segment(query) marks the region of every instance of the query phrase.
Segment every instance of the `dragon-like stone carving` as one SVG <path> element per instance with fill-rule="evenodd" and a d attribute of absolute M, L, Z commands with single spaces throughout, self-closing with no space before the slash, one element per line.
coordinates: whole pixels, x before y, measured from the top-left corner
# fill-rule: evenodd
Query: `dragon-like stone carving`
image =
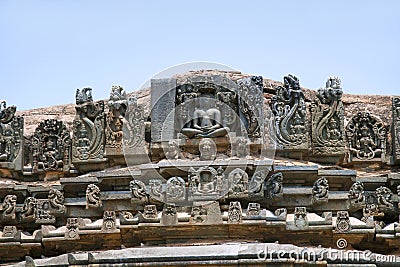
<path fill-rule="evenodd" d="M 277 144 L 285 148 L 289 148 L 306 149 L 308 142 L 308 132 L 306 124 L 307 119 L 306 116 L 306 108 L 303 91 L 300 87 L 298 78 L 292 75 L 284 76 L 284 86 L 276 86 L 276 96 L 271 97 L 271 107 L 272 111 L 275 116 L 275 122 L 276 138 Z"/>
<path fill-rule="evenodd" d="M 63 122 L 53 119 L 46 119 L 39 124 L 34 133 L 32 139 L 32 145 L 33 155 L 32 162 L 32 169 L 34 173 L 41 171 L 69 171 L 71 156 L 71 140 L 70 133 Z"/>
<path fill-rule="evenodd" d="M 389 188 L 383 186 L 379 186 L 375 191 L 375 193 L 377 197 L 377 201 L 380 209 L 385 209 L 392 210 L 394 207 L 392 197 L 393 194 Z"/>
<path fill-rule="evenodd" d="M 65 199 L 63 194 L 61 191 L 54 188 L 51 188 L 49 191 L 48 197 L 50 205 L 51 208 L 56 212 L 61 212 L 61 213 L 65 211 L 64 201 Z"/>
<path fill-rule="evenodd" d="M 328 181 L 326 177 L 319 177 L 315 183 L 314 183 L 312 191 L 314 200 L 319 201 L 327 201 L 328 197 L 329 190 L 329 186 Z"/>
<path fill-rule="evenodd" d="M 310 107 L 311 115 L 311 134 L 313 154 L 317 155 L 320 154 L 344 154 L 344 111 L 343 104 L 341 100 L 343 92 L 342 93 L 341 82 L 338 77 L 329 77 L 325 87 L 318 90 L 316 97 Z"/>
<path fill-rule="evenodd" d="M 100 198 L 101 194 L 99 187 L 94 184 L 90 184 L 87 186 L 86 193 L 86 208 L 98 208 L 102 206 L 102 202 Z"/>
<path fill-rule="evenodd" d="M 349 198 L 351 201 L 352 205 L 361 205 L 365 204 L 365 203 L 364 184 L 360 181 L 355 181 L 357 182 L 353 183 L 349 191 Z"/>
<path fill-rule="evenodd" d="M 92 160 L 103 160 L 104 156 L 105 136 L 105 124 L 104 103 L 102 100 L 95 103 L 93 101 L 91 88 L 84 88 L 81 90 L 77 89 L 76 94 L 76 115 L 73 122 L 73 139 L 72 156 L 73 162 L 87 161 Z"/>
<path fill-rule="evenodd" d="M 17 196 L 15 195 L 6 195 L 6 196 L 4 199 L 2 206 L 2 214 L 4 219 L 9 219 L 14 220 L 16 217 L 16 210 Z"/>
<path fill-rule="evenodd" d="M 273 199 L 282 197 L 283 195 L 283 174 L 280 172 L 279 172 L 272 175 L 271 176 L 266 183 L 266 195 L 269 199 Z"/>
<path fill-rule="evenodd" d="M 24 200 L 24 204 L 21 211 L 21 217 L 22 219 L 26 219 L 30 218 L 34 219 L 37 202 L 36 198 L 32 197 L 28 197 Z"/>
<path fill-rule="evenodd" d="M 132 201 L 147 202 L 148 202 L 148 197 L 146 192 L 146 188 L 145 184 L 141 181 L 135 179 L 131 181 L 130 181 L 129 185 L 131 193 L 132 199 Z"/>
<path fill-rule="evenodd" d="M 346 127 L 346 133 L 350 152 L 350 156 L 349 161 L 351 162 L 355 158 L 359 160 L 371 160 L 375 158 L 379 158 L 383 161 L 385 156 L 386 150 L 386 139 L 387 127 L 383 123 L 381 119 L 367 112 L 360 112 L 353 117 Z"/>

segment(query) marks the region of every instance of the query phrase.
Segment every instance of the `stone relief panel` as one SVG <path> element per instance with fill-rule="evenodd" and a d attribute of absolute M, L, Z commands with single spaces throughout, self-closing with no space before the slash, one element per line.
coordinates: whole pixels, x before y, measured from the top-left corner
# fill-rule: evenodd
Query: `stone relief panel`
<path fill-rule="evenodd" d="M 217 179 L 220 179 L 220 183 L 226 182 L 225 177 L 217 177 L 222 174 L 218 172 L 212 167 L 202 167 L 197 170 L 191 168 L 188 173 L 189 191 L 190 195 L 189 196 L 189 200 L 200 200 L 215 199 L 219 198 L 220 194 L 223 194 L 222 187 L 218 184 Z"/>
<path fill-rule="evenodd" d="M 51 214 L 51 205 L 49 200 L 47 199 L 38 199 L 37 201 L 35 219 L 35 223 L 38 224 L 54 224 L 56 220 L 55 216 Z"/>
<path fill-rule="evenodd" d="M 360 181 L 355 181 L 357 182 L 353 183 L 349 191 L 349 197 L 351 205 L 351 206 L 356 208 L 365 206 L 365 199 L 364 184 Z"/>
<path fill-rule="evenodd" d="M 250 202 L 248 205 L 246 212 L 246 216 L 249 217 L 256 217 L 260 215 L 261 211 L 261 207 L 259 203 L 256 203 Z"/>
<path fill-rule="evenodd" d="M 372 160 L 385 161 L 386 149 L 386 141 L 387 127 L 383 123 L 381 119 L 367 112 L 360 112 L 350 120 L 346 127 L 346 134 L 348 142 L 349 152 L 349 162 L 358 161 Z"/>
<path fill-rule="evenodd" d="M 75 240 L 80 239 L 79 234 L 79 219 L 77 218 L 67 218 L 66 229 L 64 236 L 65 239 Z"/>
<path fill-rule="evenodd" d="M 132 198 L 131 201 L 134 202 L 147 203 L 148 201 L 148 196 L 146 192 L 146 186 L 142 181 L 134 179 L 135 180 L 130 181 L 129 186 L 131 193 Z"/>
<path fill-rule="evenodd" d="M 180 177 L 172 177 L 167 180 L 166 189 L 166 196 L 167 202 L 185 201 L 186 194 L 185 181 Z"/>
<path fill-rule="evenodd" d="M 28 197 L 24 200 L 24 204 L 22 208 L 20 216 L 22 221 L 33 221 L 35 218 L 35 214 L 36 210 L 37 202 L 36 198 L 32 197 Z"/>
<path fill-rule="evenodd" d="M 90 184 L 87 186 L 86 193 L 86 209 L 93 208 L 98 208 L 102 207 L 101 194 L 100 190 L 98 186 L 94 184 Z"/>
<path fill-rule="evenodd" d="M 230 172 L 228 177 L 229 185 L 229 192 L 228 196 L 231 198 L 248 198 L 249 188 L 248 174 L 243 170 L 239 168 L 236 168 Z"/>
<path fill-rule="evenodd" d="M 329 185 L 328 181 L 326 177 L 319 177 L 315 183 L 314 183 L 312 191 L 313 195 L 313 201 L 316 202 L 327 202 L 328 200 L 329 189 Z"/>
<path fill-rule="evenodd" d="M 340 79 L 337 77 L 329 77 L 324 88 L 318 89 L 316 97 L 310 106 L 311 116 L 311 135 L 312 153 L 315 155 L 344 155 L 345 138 L 344 137 L 344 108 L 341 99 L 343 94 Z"/>
<path fill-rule="evenodd" d="M 104 161 L 105 137 L 105 122 L 104 103 L 102 100 L 95 103 L 93 101 L 91 88 L 84 88 L 81 90 L 77 89 L 76 94 L 76 115 L 73 122 L 73 136 L 72 157 L 74 165 L 77 163 L 84 161 Z"/>
<path fill-rule="evenodd" d="M 306 109 L 303 92 L 300 86 L 298 78 L 292 75 L 284 76 L 284 87 L 280 86 L 276 87 L 276 95 L 271 98 L 271 109 L 275 117 L 276 141 L 278 146 L 282 147 L 284 149 L 308 149 L 308 135 Z"/>
<path fill-rule="evenodd" d="M 123 130 L 124 136 L 123 140 L 125 149 L 144 148 L 145 146 L 145 124 L 146 118 L 144 112 L 143 106 L 139 105 L 136 97 L 131 97 L 127 101 L 128 105 L 123 126 Z"/>
<path fill-rule="evenodd" d="M 2 218 L 5 220 L 15 220 L 16 218 L 16 214 L 17 196 L 15 195 L 6 195 L 3 201 L 3 203 L 1 207 L 2 209 Z"/>
<path fill-rule="evenodd" d="M 64 205 L 64 201 L 65 199 L 63 194 L 61 191 L 54 188 L 51 188 L 49 191 L 48 198 L 50 205 L 51 210 L 53 214 L 56 213 L 64 213 L 66 209 Z"/>
<path fill-rule="evenodd" d="M 23 157 L 22 153 L 24 144 L 23 129 L 24 131 L 24 121 L 23 117 L 19 116 L 15 116 L 16 108 L 15 106 L 11 106 L 7 107 L 6 101 L 0 101 L 0 167 L 5 167 L 10 169 L 21 170 L 23 163 Z"/>
<path fill-rule="evenodd" d="M 344 233 L 348 232 L 352 229 L 351 225 L 348 211 L 338 211 L 337 214 L 336 224 L 335 231 L 339 233 Z"/>
<path fill-rule="evenodd" d="M 53 119 L 46 119 L 39 124 L 34 133 L 32 139 L 33 160 L 32 165 L 32 172 L 35 173 L 47 171 L 61 171 L 68 172 L 71 164 L 71 140 L 70 133 L 63 122 Z"/>
<path fill-rule="evenodd" d="M 112 86 L 110 96 L 108 103 L 109 111 L 107 115 L 107 126 L 105 130 L 106 138 L 106 149 L 107 155 L 110 154 L 122 153 L 122 144 L 123 132 L 122 128 L 124 123 L 123 121 L 127 109 L 128 103 L 126 96 L 126 92 L 124 91 L 123 87 L 119 86 Z"/>
<path fill-rule="evenodd" d="M 106 210 L 103 214 L 103 221 L 101 231 L 106 233 L 113 232 L 117 231 L 116 220 L 116 215 L 115 211 Z"/>
<path fill-rule="evenodd" d="M 279 173 L 272 174 L 266 183 L 266 197 L 270 199 L 278 199 L 283 197 L 283 174 L 279 172 Z"/>
<path fill-rule="evenodd" d="M 229 205 L 228 214 L 228 223 L 241 223 L 243 218 L 242 213 L 241 203 L 238 201 L 231 201 Z"/>
<path fill-rule="evenodd" d="M 267 171 L 263 170 L 257 170 L 253 175 L 249 183 L 249 196 L 252 198 L 258 197 L 262 198 L 264 195 L 264 183 L 266 176 Z"/>

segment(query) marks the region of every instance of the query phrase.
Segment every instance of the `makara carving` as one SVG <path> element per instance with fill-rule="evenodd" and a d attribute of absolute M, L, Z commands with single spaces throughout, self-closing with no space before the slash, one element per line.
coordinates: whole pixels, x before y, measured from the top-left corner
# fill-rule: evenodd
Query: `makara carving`
<path fill-rule="evenodd" d="M 101 194 L 99 187 L 94 184 L 90 184 L 87 186 L 86 193 L 86 208 L 98 208 L 102 206 L 102 202 L 100 198 Z"/>
<path fill-rule="evenodd" d="M 306 123 L 307 120 L 306 115 L 306 108 L 304 99 L 304 95 L 300 86 L 298 78 L 292 75 L 284 76 L 284 87 L 280 86 L 276 87 L 276 96 L 271 98 L 271 107 L 272 111 L 275 116 L 276 140 L 278 145 L 282 146 L 284 148 L 307 149 L 308 139 L 308 133 Z"/>
<path fill-rule="evenodd" d="M 346 132 L 350 154 L 349 161 L 354 161 L 354 159 L 361 160 L 370 160 L 378 158 L 383 161 L 385 159 L 386 147 L 386 137 L 387 127 L 382 123 L 381 119 L 367 112 L 360 112 L 355 116 L 351 120 L 347 125 Z"/>
<path fill-rule="evenodd" d="M 36 129 L 32 139 L 33 156 L 32 169 L 34 173 L 46 171 L 62 171 L 66 172 L 69 171 L 71 158 L 71 140 L 70 133 L 63 122 L 53 119 L 47 119 L 42 121 Z"/>
<path fill-rule="evenodd" d="M 315 183 L 314 183 L 312 191 L 313 193 L 313 200 L 317 202 L 324 202 L 328 201 L 329 185 L 327 178 L 323 177 L 319 177 Z"/>
<path fill-rule="evenodd" d="M 338 77 L 329 77 L 327 82 L 325 88 L 320 88 L 317 92 L 316 98 L 310 106 L 311 114 L 311 127 L 312 151 L 314 155 L 340 155 L 344 154 L 344 108 L 341 100 L 343 92 L 342 93 L 341 82 Z"/>
<path fill-rule="evenodd" d="M 81 90 L 77 89 L 76 94 L 76 115 L 73 124 L 73 137 L 72 158 L 74 163 L 82 161 L 104 160 L 105 132 L 105 124 L 104 103 L 102 100 L 95 103 L 93 101 L 91 88 L 85 88 Z"/>

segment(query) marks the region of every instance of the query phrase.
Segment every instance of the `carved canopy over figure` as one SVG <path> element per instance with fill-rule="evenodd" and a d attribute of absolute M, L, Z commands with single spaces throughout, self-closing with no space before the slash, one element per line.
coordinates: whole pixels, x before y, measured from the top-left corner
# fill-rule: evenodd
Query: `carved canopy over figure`
<path fill-rule="evenodd" d="M 200 137 L 223 137 L 228 133 L 229 129 L 228 127 L 223 127 L 221 123 L 221 112 L 216 108 L 214 99 L 207 97 L 201 97 L 197 99 L 197 105 L 194 111 L 193 115 L 192 120 L 189 126 L 182 129 L 181 132 L 189 138 Z"/>
<path fill-rule="evenodd" d="M 275 116 L 275 121 L 277 143 L 285 147 L 291 147 L 306 148 L 307 142 L 306 111 L 304 97 L 304 95 L 300 87 L 298 78 L 292 75 L 284 76 L 284 87 L 280 86 L 276 87 L 276 96 L 271 98 L 271 109 Z"/>
<path fill-rule="evenodd" d="M 95 103 L 93 101 L 91 88 L 85 88 L 81 90 L 77 89 L 76 96 L 76 115 L 73 124 L 74 128 L 72 156 L 74 162 L 93 160 L 103 160 L 104 156 L 105 134 L 104 135 L 105 125 L 104 102 L 102 101 Z"/>
<path fill-rule="evenodd" d="M 349 145 L 350 155 L 350 161 L 355 157 L 361 160 L 370 160 L 377 157 L 381 156 L 383 160 L 385 155 L 386 138 L 386 134 L 387 128 L 379 118 L 366 112 L 360 112 L 355 116 L 354 116 L 348 124 L 346 128 L 346 133 Z"/>
<path fill-rule="evenodd" d="M 69 170 L 71 155 L 71 139 L 70 134 L 63 122 L 53 119 L 48 119 L 41 122 L 36 129 L 32 139 L 33 153 L 33 160 L 32 164 L 33 172 L 52 170 L 67 171 Z"/>

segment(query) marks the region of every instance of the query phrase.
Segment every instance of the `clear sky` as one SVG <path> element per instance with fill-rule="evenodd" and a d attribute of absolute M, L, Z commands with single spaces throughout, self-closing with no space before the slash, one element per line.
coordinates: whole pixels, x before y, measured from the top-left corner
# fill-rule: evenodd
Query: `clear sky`
<path fill-rule="evenodd" d="M 94 99 L 108 98 L 112 85 L 120 84 L 128 91 L 137 90 L 145 81 L 160 71 L 173 65 L 191 61 L 210 61 L 224 64 L 241 71 L 281 81 L 284 75 L 291 73 L 299 77 L 301 85 L 313 89 L 323 86 L 328 76 L 337 74 L 342 80 L 342 85 L 346 93 L 400 95 L 399 75 L 400 49 L 400 1 L 232 1 L 178 1 L 172 0 L 162 1 L 37 0 L 28 1 L 0 0 L 0 99 L 6 99 L 9 105 L 16 105 L 19 110 L 74 102 L 75 88 L 92 87 Z"/>

